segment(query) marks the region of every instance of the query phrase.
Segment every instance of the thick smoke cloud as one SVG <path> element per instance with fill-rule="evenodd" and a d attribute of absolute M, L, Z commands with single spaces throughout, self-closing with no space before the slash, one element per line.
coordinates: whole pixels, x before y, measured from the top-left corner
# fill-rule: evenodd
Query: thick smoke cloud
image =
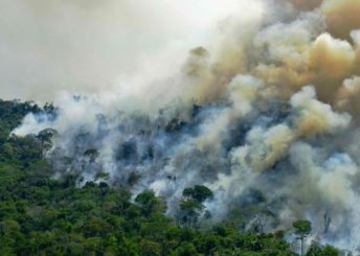
<path fill-rule="evenodd" d="M 358 99 L 360 92 L 359 64 L 360 60 L 360 25 L 357 17 L 358 1 L 329 0 L 313 1 L 258 0 L 254 1 L 227 1 L 221 15 L 210 15 L 215 22 L 205 22 L 200 26 L 195 22 L 203 19 L 190 20 L 194 27 L 180 33 L 200 32 L 202 44 L 192 48 L 185 57 L 178 49 L 165 56 L 162 64 L 157 64 L 158 59 L 137 59 L 145 63 L 143 71 L 120 81 L 118 85 L 73 97 L 70 91 L 55 100 L 59 108 L 55 116 L 48 114 L 28 115 L 13 133 L 18 135 L 37 134 L 44 129 L 51 128 L 57 131 L 52 140 L 53 147 L 45 154 L 58 170 L 58 175 L 65 173 L 77 173 L 81 177 L 78 182 L 80 186 L 91 180 L 99 182 L 103 179 L 114 185 L 118 184 L 130 187 L 135 194 L 147 189 L 153 189 L 158 195 L 166 197 L 169 207 L 168 214 L 175 215 L 183 189 L 198 184 L 206 185 L 214 191 L 214 199 L 204 202 L 216 222 L 226 218 L 239 208 L 254 206 L 270 214 L 252 214 L 249 224 L 259 222 L 265 231 L 290 228 L 293 221 L 300 218 L 308 218 L 314 223 L 313 238 L 325 243 L 331 243 L 344 249 L 355 250 L 360 240 L 359 192 L 360 176 L 360 131 L 358 127 L 360 110 Z M 146 8 L 146 2 L 133 6 L 124 2 L 125 15 L 111 16 L 115 3 L 100 6 L 94 1 L 75 5 L 68 3 L 66 8 L 75 8 L 76 22 L 88 22 L 85 26 L 91 30 L 102 24 L 91 19 L 99 14 L 104 23 L 113 24 L 115 16 L 132 20 L 132 12 L 125 12 L 129 7 Z M 129 23 L 121 23 L 133 39 L 142 31 L 134 30 L 139 22 L 148 29 L 147 16 L 157 12 L 162 5 L 154 5 L 145 15 L 144 20 L 133 20 Z M 91 74 L 92 59 L 87 59 L 85 68 L 73 69 L 75 80 L 61 82 L 70 83 L 82 78 L 80 70 Z M 123 54 L 108 48 L 109 56 L 95 64 L 102 67 Z M 150 16 L 159 27 L 159 39 L 167 31 L 159 18 Z M 49 15 L 32 1 L 38 17 Z M 131 57 L 144 46 L 141 42 L 128 53 Z M 49 4 L 51 10 L 59 12 L 64 4 L 56 4 L 56 8 Z M 74 58 L 73 64 L 81 66 L 82 59 Z M 106 38 L 93 39 L 101 45 Z M 57 76 L 51 76 L 49 81 L 58 82 Z M 201 2 L 197 8 L 204 8 L 206 2 Z M 169 13 L 169 23 L 175 25 Z M 98 29 L 102 36 L 108 32 Z M 160 45 L 160 50 L 165 49 L 168 45 Z M 59 43 L 59 49 L 67 48 Z M 102 58 L 103 53 L 94 51 Z M 79 33 L 89 33 L 80 29 Z M 112 77 L 107 72 L 104 77 Z M 104 15 L 106 9 L 111 13 Z M 107 178 L 100 174 L 106 172 Z"/>

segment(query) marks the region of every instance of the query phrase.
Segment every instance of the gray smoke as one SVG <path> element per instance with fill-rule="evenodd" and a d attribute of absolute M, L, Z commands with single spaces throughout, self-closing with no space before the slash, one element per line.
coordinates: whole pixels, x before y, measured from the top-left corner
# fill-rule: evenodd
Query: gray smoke
<path fill-rule="evenodd" d="M 158 195 L 166 197 L 169 207 L 168 214 L 173 215 L 184 188 L 199 184 L 209 186 L 216 196 L 204 203 L 216 222 L 226 218 L 239 207 L 255 206 L 270 214 L 255 214 L 251 221 L 260 223 L 264 231 L 290 228 L 293 221 L 302 218 L 309 218 L 315 227 L 311 238 L 353 251 L 360 242 L 360 198 L 359 189 L 360 141 L 358 97 L 360 93 L 359 63 L 360 59 L 360 17 L 349 14 L 360 8 L 360 1 L 325 0 L 313 1 L 258 0 L 251 3 L 228 1 L 226 6 L 232 6 L 236 11 L 220 17 L 218 34 L 211 33 L 203 38 L 211 40 L 200 47 L 193 48 L 177 70 L 167 68 L 175 62 L 171 57 L 153 69 L 150 64 L 142 73 L 121 81 L 119 86 L 75 96 L 65 93 L 55 101 L 59 108 L 55 117 L 50 114 L 28 115 L 13 133 L 18 135 L 37 134 L 48 127 L 57 131 L 52 140 L 52 147 L 45 154 L 58 170 L 58 176 L 68 172 L 80 174 L 79 187 L 89 181 L 102 181 L 129 186 L 135 194 L 150 188 Z M 135 32 L 129 27 L 130 35 Z M 150 71 L 157 71 L 154 77 Z"/>

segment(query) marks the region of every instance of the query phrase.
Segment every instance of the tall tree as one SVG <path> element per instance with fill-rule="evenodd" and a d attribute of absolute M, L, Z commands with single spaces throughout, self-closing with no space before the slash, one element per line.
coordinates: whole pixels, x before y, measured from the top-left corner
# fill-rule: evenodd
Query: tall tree
<path fill-rule="evenodd" d="M 300 255 L 303 256 L 304 254 L 304 238 L 308 236 L 310 234 L 311 230 L 311 222 L 307 220 L 298 220 L 293 223 L 293 227 L 295 228 L 295 233 L 297 237 L 297 239 L 299 239 L 301 244 L 300 247 L 301 245 L 300 251 L 301 249 Z"/>

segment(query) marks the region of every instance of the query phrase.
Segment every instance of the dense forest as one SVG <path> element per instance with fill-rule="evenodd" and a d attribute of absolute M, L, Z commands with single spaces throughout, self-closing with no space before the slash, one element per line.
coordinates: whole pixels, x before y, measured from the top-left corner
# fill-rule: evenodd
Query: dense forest
<path fill-rule="evenodd" d="M 54 107 L 50 104 L 40 107 L 32 102 L 8 101 L 0 101 L 0 255 L 147 255 L 151 256 L 160 255 L 255 255 L 298 255 L 300 245 L 311 230 L 311 222 L 304 220 L 295 221 L 293 230 L 281 230 L 266 234 L 252 228 L 245 232 L 240 229 L 241 216 L 230 216 L 227 221 L 211 225 L 198 221 L 197 217 L 203 210 L 203 200 L 212 196 L 212 192 L 204 186 L 196 186 L 184 190 L 180 208 L 182 212 L 179 218 L 171 218 L 165 215 L 166 204 L 162 198 L 156 197 L 152 191 L 145 191 L 133 198 L 128 189 L 123 186 L 110 186 L 104 182 L 88 182 L 82 187 L 78 187 L 76 181 L 78 177 L 72 174 L 55 177 L 55 172 L 51 165 L 44 157 L 44 133 L 22 137 L 10 135 L 12 130 L 19 125 L 23 117 L 29 112 L 54 111 Z M 321 255 L 326 256 L 339 255 L 338 251 L 330 245 L 323 246 L 314 242 L 308 248 L 306 255 Z M 285 238 L 290 234 L 294 234 L 297 239 L 292 242 Z"/>

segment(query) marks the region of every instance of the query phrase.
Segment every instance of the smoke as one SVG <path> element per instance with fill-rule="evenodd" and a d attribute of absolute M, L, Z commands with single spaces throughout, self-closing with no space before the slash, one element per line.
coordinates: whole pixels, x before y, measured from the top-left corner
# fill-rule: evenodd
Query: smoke
<path fill-rule="evenodd" d="M 127 186 L 136 194 L 146 189 L 152 189 L 159 195 L 167 198 L 169 215 L 175 215 L 184 188 L 199 184 L 207 185 L 214 193 L 214 198 L 204 203 L 216 222 L 228 217 L 238 209 L 255 206 L 262 210 L 250 218 L 250 223 L 260 223 L 264 231 L 290 228 L 293 221 L 300 218 L 309 218 L 314 224 L 313 236 L 325 243 L 331 243 L 341 248 L 354 250 L 360 241 L 359 190 L 360 131 L 358 127 L 360 108 L 357 99 L 360 93 L 359 63 L 360 59 L 360 25 L 357 17 L 358 1 L 329 0 L 313 1 L 258 0 L 254 1 L 215 1 L 213 5 L 201 0 L 196 3 L 186 1 L 180 4 L 115 1 L 100 4 L 96 1 L 50 2 L 44 5 L 32 0 L 27 5 L 17 0 L 7 4 L 21 14 L 22 20 L 7 22 L 12 26 L 30 20 L 27 35 L 8 32 L 4 47 L 11 47 L 19 52 L 10 51 L 13 68 L 1 68 L 5 82 L 13 86 L 15 79 L 25 86 L 19 93 L 25 95 L 27 89 L 43 91 L 42 82 L 49 82 L 48 91 L 57 96 L 55 101 L 59 109 L 53 114 L 27 115 L 20 126 L 12 132 L 17 135 L 36 134 L 49 127 L 58 131 L 52 138 L 52 148 L 45 154 L 59 172 L 80 174 L 79 185 L 104 179 L 111 184 Z M 34 60 L 31 73 L 36 82 L 19 70 L 20 56 L 28 69 L 28 61 Z M 34 38 L 34 30 L 51 32 Z M 46 47 L 38 50 L 43 39 Z M 73 96 L 73 92 L 82 92 L 80 96 Z M 192 50 L 184 54 L 185 47 Z"/>
<path fill-rule="evenodd" d="M 155 1 L 146 1 L 112 0 L 106 1 L 86 0 L 64 1 L 51 0 L 47 1 L 35 0 L 24 1 L 20 0 L 9 1 L 0 0 L 0 38 L 1 44 L 0 53 L 1 91 L 2 97 L 11 99 L 15 97 L 26 99 L 48 101 L 56 99 L 58 94 L 65 91 L 72 93 L 97 92 L 116 89 L 119 80 L 125 77 L 132 77 L 141 70 L 149 68 L 148 73 L 170 72 L 183 61 L 186 50 L 194 45 L 204 44 L 217 28 L 213 20 L 222 19 L 232 14 L 236 1 L 231 0 L 219 1 L 209 4 L 203 0 L 195 2 L 187 0 L 179 2 L 161 0 Z M 158 63 L 170 60 L 171 64 L 165 66 Z"/>

